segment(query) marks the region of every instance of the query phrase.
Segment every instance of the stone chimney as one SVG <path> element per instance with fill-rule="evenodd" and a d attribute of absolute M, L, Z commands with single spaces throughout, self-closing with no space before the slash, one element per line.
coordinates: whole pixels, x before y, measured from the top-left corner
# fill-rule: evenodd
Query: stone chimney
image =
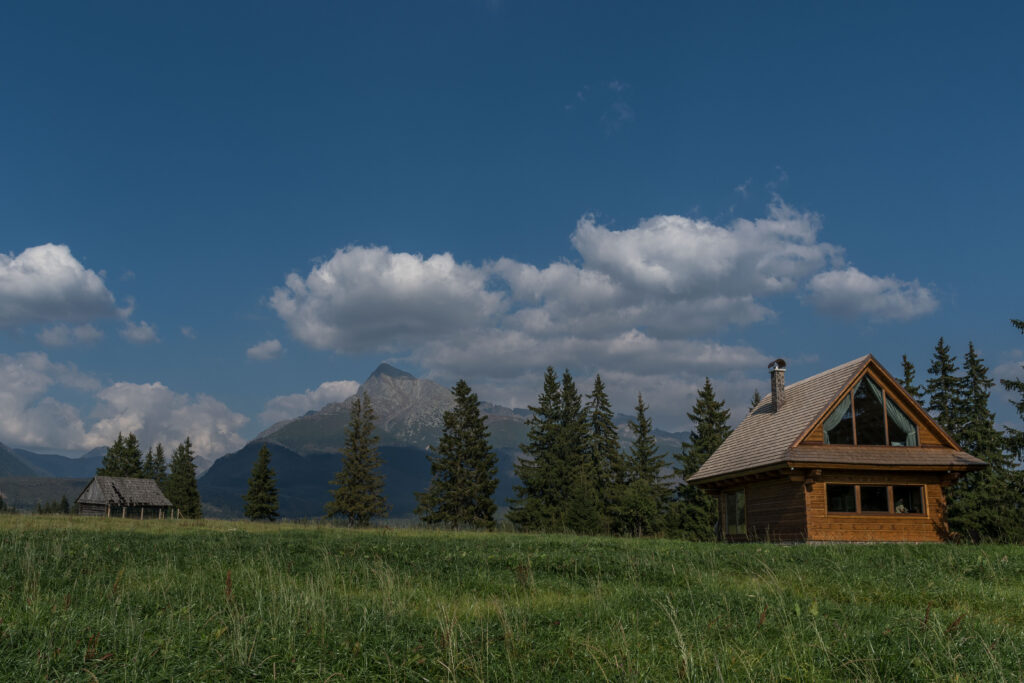
<path fill-rule="evenodd" d="M 780 358 L 772 362 L 770 366 L 772 404 L 773 410 L 777 412 L 781 409 L 785 402 L 785 380 L 786 362 Z"/>

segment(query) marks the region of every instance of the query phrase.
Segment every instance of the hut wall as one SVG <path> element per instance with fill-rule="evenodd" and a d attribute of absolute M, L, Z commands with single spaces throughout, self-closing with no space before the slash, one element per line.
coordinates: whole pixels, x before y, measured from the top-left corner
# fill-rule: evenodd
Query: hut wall
<path fill-rule="evenodd" d="M 96 503 L 79 502 L 78 507 L 80 515 L 89 516 L 95 516 L 106 517 L 106 504 Z"/>
<path fill-rule="evenodd" d="M 941 483 L 942 473 L 920 472 L 836 471 L 826 471 L 809 486 L 802 486 L 806 508 L 807 541 L 822 541 L 876 542 L 881 541 L 934 542 L 943 541 L 949 531 L 945 521 L 945 500 Z M 841 484 L 923 486 L 925 514 L 865 513 L 844 513 L 827 511 L 826 487 L 828 483 Z"/>
<path fill-rule="evenodd" d="M 807 532 L 802 483 L 791 481 L 787 478 L 779 478 L 750 482 L 741 486 L 725 489 L 720 495 L 720 529 L 727 530 L 725 515 L 725 494 L 742 488 L 745 492 L 746 516 L 746 535 L 733 535 L 723 532 L 723 537 L 729 541 L 761 540 L 768 541 L 804 541 Z"/>

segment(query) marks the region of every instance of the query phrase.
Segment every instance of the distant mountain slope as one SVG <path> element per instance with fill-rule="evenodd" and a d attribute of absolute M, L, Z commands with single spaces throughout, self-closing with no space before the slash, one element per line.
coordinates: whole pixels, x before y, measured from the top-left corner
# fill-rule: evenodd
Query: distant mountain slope
<path fill-rule="evenodd" d="M 0 442 L 0 477 L 22 477 L 45 476 L 45 472 L 39 470 L 33 467 L 23 459 L 14 451 Z"/>
<path fill-rule="evenodd" d="M 21 449 L 13 449 L 14 453 L 24 462 L 36 471 L 38 476 L 65 478 L 69 477 L 74 478 L 86 477 L 90 478 L 95 475 L 95 471 L 101 465 L 106 449 L 102 448 L 103 453 L 96 455 L 87 454 L 81 457 L 74 458 L 51 454 L 41 454 Z"/>
<path fill-rule="evenodd" d="M 421 448 L 437 445 L 441 433 L 443 413 L 455 404 L 448 389 L 430 380 L 421 379 L 387 364 L 381 364 L 361 386 L 356 396 L 339 403 L 331 403 L 319 410 L 273 425 L 253 440 L 276 442 L 298 453 L 307 453 L 338 450 L 344 442 L 351 406 L 356 397 L 369 395 L 377 417 L 377 433 L 383 446 L 411 446 Z M 496 449 L 516 449 L 526 440 L 528 428 L 524 421 L 532 414 L 526 409 L 513 409 L 481 401 L 481 411 L 487 416 L 492 446 Z M 678 452 L 681 439 L 688 438 L 688 433 L 674 433 L 655 429 L 655 435 L 663 451 Z M 619 414 L 615 417 L 623 443 L 627 449 L 632 437 L 627 427 L 630 416 Z"/>
<path fill-rule="evenodd" d="M 0 492 L 6 503 L 20 509 L 31 510 L 38 505 L 60 500 L 64 495 L 72 505 L 75 500 L 92 478 L 83 478 L 23 477 L 1 477 L 0 482 Z"/>
<path fill-rule="evenodd" d="M 280 444 L 267 443 L 276 477 L 281 515 L 290 518 L 321 517 L 324 512 L 324 504 L 330 499 L 330 482 L 341 466 L 340 452 L 321 452 L 302 455 Z M 262 443 L 252 442 L 240 450 L 217 460 L 199 480 L 200 493 L 207 515 L 221 517 L 241 517 L 244 510 L 243 496 L 248 489 L 248 479 Z M 415 492 L 426 490 L 430 480 L 430 470 L 425 450 L 411 447 L 383 446 L 381 450 L 385 480 L 384 494 L 392 508 L 389 516 L 396 518 L 412 516 L 416 507 Z M 501 506 L 512 493 L 511 463 L 515 453 L 506 450 L 499 454 L 499 471 L 505 484 L 500 487 L 495 498 Z"/>

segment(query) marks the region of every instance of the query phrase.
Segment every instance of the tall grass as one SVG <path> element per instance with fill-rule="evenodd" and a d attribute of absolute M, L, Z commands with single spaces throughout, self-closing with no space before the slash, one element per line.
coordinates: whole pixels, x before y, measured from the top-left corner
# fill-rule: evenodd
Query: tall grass
<path fill-rule="evenodd" d="M 0 518 L 0 675 L 8 680 L 320 680 L 373 679 L 428 680 L 851 679 L 1019 679 L 1024 663 L 1024 548 L 1005 546 L 798 546 L 689 544 L 676 541 L 377 529 L 368 531 L 219 521 L 193 522 L 17 516 Z"/>

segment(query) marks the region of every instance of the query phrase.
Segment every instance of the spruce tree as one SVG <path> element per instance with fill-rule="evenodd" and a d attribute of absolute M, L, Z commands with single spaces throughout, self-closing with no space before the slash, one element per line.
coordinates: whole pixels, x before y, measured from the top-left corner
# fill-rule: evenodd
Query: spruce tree
<path fill-rule="evenodd" d="M 667 508 L 671 495 L 671 489 L 665 482 L 661 472 L 667 465 L 665 456 L 659 452 L 651 420 L 647 415 L 648 406 L 642 398 L 642 394 L 638 394 L 635 418 L 628 423 L 634 439 L 626 459 L 626 486 L 623 500 L 618 517 L 624 525 L 622 531 L 635 535 L 647 535 L 664 530 Z"/>
<path fill-rule="evenodd" d="M 379 437 L 374 434 L 375 424 L 375 415 L 368 393 L 353 401 L 342 454 L 342 468 L 330 483 L 336 487 L 331 492 L 332 498 L 325 506 L 326 515 L 330 517 L 339 515 L 346 518 L 352 526 L 368 526 L 373 518 L 387 516 L 389 507 L 383 494 L 384 478 L 380 471 L 383 464 L 378 449 Z"/>
<path fill-rule="evenodd" d="M 963 422 L 964 378 L 957 374 L 956 356 L 950 355 L 950 347 L 944 343 L 944 339 L 940 337 L 934 350 L 932 363 L 927 372 L 934 377 L 926 381 L 926 390 L 929 397 L 928 409 L 939 424 L 954 440 L 959 441 Z"/>
<path fill-rule="evenodd" d="M 149 447 L 142 465 L 142 470 L 141 474 L 142 478 L 151 479 L 155 479 L 155 475 L 156 471 L 155 466 L 155 462 L 153 448 Z"/>
<path fill-rule="evenodd" d="M 157 443 L 153 460 L 152 469 L 153 474 L 152 478 L 155 480 L 162 492 L 166 487 L 168 475 L 164 449 L 161 443 Z"/>
<path fill-rule="evenodd" d="M 724 402 L 717 400 L 711 381 L 706 378 L 691 412 L 686 414 L 692 425 L 688 443 L 683 443 L 681 451 L 676 457 L 680 465 L 675 471 L 685 481 L 677 487 L 674 520 L 678 533 L 684 538 L 691 540 L 714 540 L 714 528 L 718 520 L 718 508 L 716 499 L 698 487 L 686 484 L 685 480 L 694 474 L 714 451 L 721 445 L 732 431 L 728 424 L 730 413 Z"/>
<path fill-rule="evenodd" d="M 994 425 L 995 416 L 988 406 L 990 390 L 994 383 L 988 376 L 988 369 L 974 348 L 973 343 L 969 343 L 969 349 L 964 358 L 963 417 L 959 444 L 963 450 L 985 461 L 989 465 L 983 470 L 972 472 L 960 478 L 947 492 L 947 517 L 951 530 L 970 538 L 1009 542 L 1024 540 L 1024 505 L 1021 498 L 1021 474 L 1015 467 L 1014 459 L 1003 451 L 1004 441 Z"/>
<path fill-rule="evenodd" d="M 533 415 L 525 421 L 528 428 L 527 442 L 519 445 L 523 456 L 516 461 L 514 468 L 520 484 L 514 487 L 515 496 L 511 501 L 507 518 L 517 529 L 530 531 L 555 529 L 561 526 L 561 506 L 564 501 L 562 494 L 566 474 L 556 459 L 556 442 L 559 436 L 562 408 L 561 393 L 554 367 L 548 366 L 545 372 L 542 392 L 538 395 L 537 406 L 528 406 Z"/>
<path fill-rule="evenodd" d="M 618 430 L 614 422 L 614 413 L 601 376 L 597 373 L 586 407 L 588 431 L 588 454 L 595 466 L 597 477 L 596 493 L 600 515 L 600 526 L 605 530 L 612 530 L 621 527 L 617 515 L 621 507 L 627 481 L 625 458 L 620 444 Z M 586 509 L 590 506 L 586 498 L 589 494 L 586 485 L 577 484 L 576 496 L 583 507 L 568 513 L 583 525 L 590 526 L 590 516 Z"/>
<path fill-rule="evenodd" d="M 906 354 L 902 355 L 902 365 L 903 377 L 900 383 L 904 390 L 916 401 L 922 405 L 924 398 L 924 389 L 915 384 L 916 378 L 916 371 L 914 366 L 908 359 Z"/>
<path fill-rule="evenodd" d="M 1010 403 L 1014 406 L 1020 419 L 1024 419 L 1024 379 L 1018 377 L 1013 379 L 1004 379 L 1000 380 L 1002 386 L 1009 392 L 1017 394 L 1017 400 L 1010 399 Z M 1007 450 L 1019 459 L 1024 455 L 1024 431 L 1007 426 L 1004 431 L 1004 439 Z M 1024 320 L 1011 319 L 1011 324 L 1024 335 Z"/>
<path fill-rule="evenodd" d="M 126 438 L 120 432 L 113 445 L 108 448 L 100 467 L 96 471 L 97 476 L 124 477 L 138 478 L 143 476 L 141 448 L 135 434 L 130 432 Z"/>
<path fill-rule="evenodd" d="M 271 454 L 265 443 L 260 449 L 249 478 L 247 494 L 243 498 L 246 503 L 244 511 L 245 516 L 252 520 L 258 520 L 273 521 L 279 517 L 278 493 L 275 481 L 275 473 L 270 466 Z"/>
<path fill-rule="evenodd" d="M 582 402 L 582 398 L 569 371 L 565 370 L 562 377 L 560 394 L 561 398 L 561 411 L 559 429 L 555 444 L 555 462 L 559 463 L 564 474 L 560 481 L 559 492 L 563 504 L 559 509 L 562 527 L 580 533 L 597 533 L 602 527 L 599 492 L 599 471 L 589 447 L 587 414 Z M 568 518 L 572 509 L 572 521 Z"/>
<path fill-rule="evenodd" d="M 194 455 L 190 438 L 186 437 L 185 441 L 176 448 L 172 457 L 165 495 L 174 506 L 187 518 L 202 518 L 201 502 L 196 477 L 196 470 L 194 462 Z"/>
<path fill-rule="evenodd" d="M 755 388 L 752 395 L 749 408 L 748 410 L 748 414 L 754 410 L 760 402 L 762 398 L 758 389 Z"/>
<path fill-rule="evenodd" d="M 442 434 L 434 455 L 427 456 L 431 466 L 432 479 L 428 491 L 416 494 L 419 502 L 417 513 L 424 522 L 458 528 L 495 528 L 494 514 L 497 508 L 493 499 L 497 484 L 497 456 L 489 442 L 490 435 L 486 423 L 486 416 L 481 415 L 479 398 L 461 378 L 452 389 L 456 406 L 444 413 Z"/>

